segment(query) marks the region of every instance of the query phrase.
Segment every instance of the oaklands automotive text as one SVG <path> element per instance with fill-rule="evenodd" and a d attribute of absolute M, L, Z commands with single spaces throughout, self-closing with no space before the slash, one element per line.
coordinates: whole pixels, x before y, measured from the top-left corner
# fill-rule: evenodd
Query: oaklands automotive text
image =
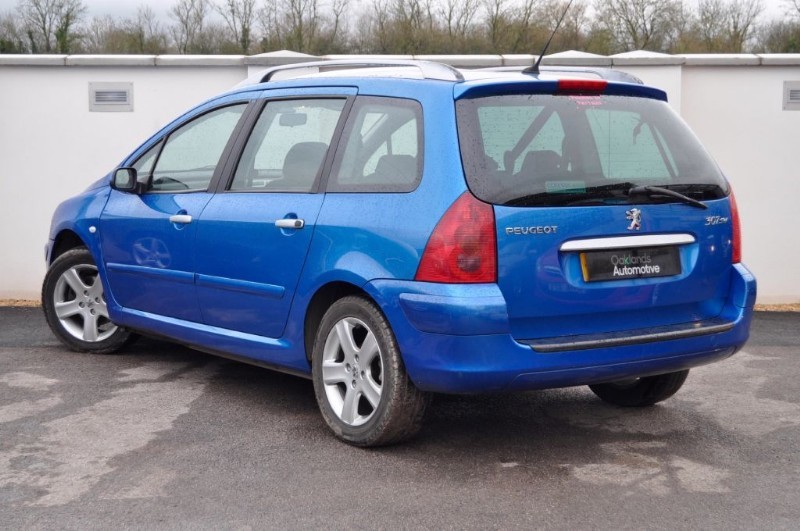
<path fill-rule="evenodd" d="M 652 259 L 649 254 L 644 254 L 640 256 L 633 256 L 629 255 L 625 256 L 612 255 L 610 261 L 614 266 L 613 277 L 621 277 L 637 275 L 660 274 L 660 265 L 650 265 Z"/>

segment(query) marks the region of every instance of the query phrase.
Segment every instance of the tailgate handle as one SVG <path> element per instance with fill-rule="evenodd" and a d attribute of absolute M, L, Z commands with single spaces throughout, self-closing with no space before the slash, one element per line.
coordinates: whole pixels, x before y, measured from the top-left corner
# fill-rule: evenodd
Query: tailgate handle
<path fill-rule="evenodd" d="M 305 225 L 304 220 L 295 218 L 286 218 L 284 219 L 280 219 L 275 221 L 275 226 L 282 229 L 302 229 Z"/>

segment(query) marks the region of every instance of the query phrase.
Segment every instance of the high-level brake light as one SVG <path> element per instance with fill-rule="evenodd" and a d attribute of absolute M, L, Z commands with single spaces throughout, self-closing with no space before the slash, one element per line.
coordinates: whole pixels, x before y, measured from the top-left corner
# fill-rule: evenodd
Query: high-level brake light
<path fill-rule="evenodd" d="M 601 93 L 606 90 L 608 83 L 606 80 L 574 79 L 560 79 L 558 82 L 558 92 L 581 93 Z"/>

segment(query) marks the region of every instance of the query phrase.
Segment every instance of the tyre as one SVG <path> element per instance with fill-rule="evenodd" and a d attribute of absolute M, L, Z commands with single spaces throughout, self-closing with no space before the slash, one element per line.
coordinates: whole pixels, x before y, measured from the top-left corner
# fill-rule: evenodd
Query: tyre
<path fill-rule="evenodd" d="M 373 302 L 361 297 L 351 296 L 336 301 L 326 312 L 317 331 L 312 354 L 312 372 L 316 398 L 324 420 L 339 438 L 352 445 L 366 447 L 388 445 L 408 439 L 420 430 L 430 395 L 417 389 L 408 377 L 393 333 L 385 317 Z"/>
<path fill-rule="evenodd" d="M 133 340 L 134 336 L 127 330 L 114 324 L 109 318 L 103 286 L 91 253 L 85 248 L 77 248 L 66 252 L 57 258 L 46 273 L 42 290 L 42 305 L 48 325 L 61 342 L 71 349 L 79 352 L 110 353 L 118 350 Z"/>
<path fill-rule="evenodd" d="M 618 406 L 635 407 L 649 406 L 664 400 L 672 396 L 682 387 L 689 373 L 688 369 L 682 371 L 609 383 L 590 385 L 589 387 L 598 397 L 607 402 Z"/>

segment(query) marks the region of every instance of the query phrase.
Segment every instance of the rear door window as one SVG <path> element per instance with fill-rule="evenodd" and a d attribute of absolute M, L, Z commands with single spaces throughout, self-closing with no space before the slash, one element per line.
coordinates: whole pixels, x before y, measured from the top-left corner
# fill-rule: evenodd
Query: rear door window
<path fill-rule="evenodd" d="M 310 192 L 314 190 L 322 171 L 323 165 L 346 100 L 342 98 L 320 99 L 276 100 L 268 102 L 261 114 L 246 145 L 236 170 L 230 189 L 232 191 L 297 192 Z"/>

